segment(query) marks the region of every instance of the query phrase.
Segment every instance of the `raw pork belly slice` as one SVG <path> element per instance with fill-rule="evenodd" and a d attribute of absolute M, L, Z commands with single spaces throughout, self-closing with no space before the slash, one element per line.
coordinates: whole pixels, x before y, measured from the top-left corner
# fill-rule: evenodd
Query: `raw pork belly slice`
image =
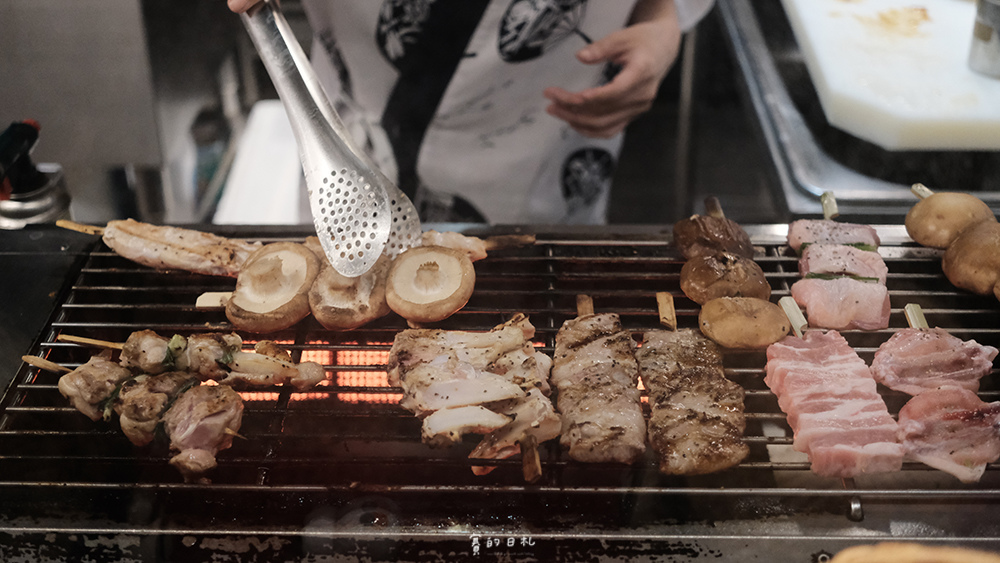
<path fill-rule="evenodd" d="M 830 279 L 805 279 L 795 282 L 791 288 L 791 294 L 797 304 L 805 308 L 809 323 L 811 327 L 841 330 L 854 329 L 871 330 L 887 328 L 891 311 L 889 294 L 885 285 L 877 283 L 868 283 L 848 278 Z"/>
<path fill-rule="evenodd" d="M 987 463 L 995 462 L 1000 456 L 1000 433 L 996 432 L 1000 420 L 1000 402 L 986 403 L 980 400 L 975 393 L 958 387 L 947 387 L 924 392 L 910 400 L 899 412 L 899 434 L 907 457 L 953 475 L 965 483 L 977 482 L 983 474 Z"/>
<path fill-rule="evenodd" d="M 883 259 L 878 253 L 840 244 L 826 244 L 820 243 L 810 245 L 803 251 L 799 261 L 799 271 L 801 276 L 805 277 L 810 274 L 819 274 L 842 275 L 876 279 L 882 284 L 886 283 L 888 269 Z"/>
<path fill-rule="evenodd" d="M 825 243 L 850 245 L 855 244 L 862 244 L 876 247 L 880 246 L 880 240 L 875 229 L 867 225 L 845 223 L 828 220 L 818 220 L 805 219 L 792 222 L 789 226 L 788 233 L 788 245 L 797 252 L 803 244 Z"/>
<path fill-rule="evenodd" d="M 978 344 L 975 340 L 963 341 L 940 328 L 928 329 L 907 328 L 899 331 L 879 347 L 872 362 L 872 371 L 875 379 L 888 387 L 914 396 L 943 386 L 956 386 L 974 392 L 978 391 L 981 378 L 992 371 L 993 363 L 999 352 L 995 347 Z"/>
<path fill-rule="evenodd" d="M 563 418 L 561 442 L 573 460 L 588 462 L 610 462 L 631 463 L 644 452 L 646 427 L 640 403 L 641 395 L 638 389 L 638 366 L 634 356 L 635 344 L 630 334 L 623 330 L 618 314 L 607 313 L 579 317 L 565 322 L 556 335 L 554 362 L 550 381 L 558 388 L 557 407 Z"/>
<path fill-rule="evenodd" d="M 743 388 L 724 376 L 722 358 L 717 345 L 694 330 L 666 331 L 658 330 L 644 333 L 644 345 L 635 352 L 642 380 L 648 390 L 651 412 L 648 428 L 649 442 L 660 458 L 660 471 L 666 474 L 683 475 L 705 474 L 735 466 L 748 455 L 749 449 L 742 439 L 745 425 Z"/>
<path fill-rule="evenodd" d="M 776 395 L 794 433 L 793 448 L 808 454 L 814 472 L 818 475 L 832 477 L 852 477 L 865 474 L 897 471 L 901 469 L 903 449 L 897 442 L 898 425 L 889 414 L 867 366 L 838 332 L 807 331 L 803 337 L 790 336 L 768 347 L 765 383 Z"/>

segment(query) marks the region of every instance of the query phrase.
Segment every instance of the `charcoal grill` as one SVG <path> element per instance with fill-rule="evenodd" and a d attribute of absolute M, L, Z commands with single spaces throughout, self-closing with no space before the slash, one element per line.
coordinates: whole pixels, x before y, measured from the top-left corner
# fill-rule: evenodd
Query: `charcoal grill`
<path fill-rule="evenodd" d="M 763 385 L 763 352 L 726 352 L 726 375 L 746 388 L 748 458 L 737 468 L 711 475 L 687 478 L 660 476 L 650 455 L 630 467 L 572 462 L 551 442 L 540 447 L 543 476 L 535 485 L 524 482 L 519 459 L 502 460 L 488 476 L 474 477 L 468 455 L 476 440 L 441 451 L 420 444 L 420 423 L 397 405 L 399 391 L 386 385 L 384 363 L 393 337 L 406 323 L 392 315 L 352 332 L 328 332 L 312 319 L 268 338 L 284 343 L 296 359 L 321 361 L 329 373 L 327 384 L 305 394 L 277 388 L 245 393 L 244 439 L 220 454 L 210 485 L 187 485 L 170 465 L 166 446 L 132 447 L 114 423 L 93 423 L 71 408 L 56 389 L 57 375 L 21 364 L 0 405 L 0 561 L 88 560 L 279 561 L 596 560 L 692 561 L 705 559 L 754 560 L 781 554 L 781 561 L 824 561 L 845 546 L 884 540 L 932 542 L 1000 551 L 1000 470 L 992 463 L 980 483 L 971 486 L 919 464 L 906 464 L 899 474 L 844 480 L 815 477 L 804 460 L 790 454 L 790 432 L 771 392 Z M 575 314 L 576 294 L 592 295 L 597 312 L 618 311 L 626 328 L 638 333 L 657 327 L 656 291 L 673 293 L 681 327 L 696 327 L 697 309 L 679 290 L 680 255 L 670 244 L 669 229 L 632 227 L 613 231 L 577 230 L 539 231 L 535 246 L 498 251 L 476 265 L 477 287 L 468 306 L 440 325 L 448 329 L 487 330 L 517 312 L 526 312 L 537 329 L 536 344 L 551 354 L 557 329 Z M 167 335 L 231 330 L 222 312 L 196 310 L 195 299 L 202 292 L 231 290 L 235 280 L 148 269 L 124 260 L 96 240 L 72 270 L 50 318 L 29 351 L 71 368 L 84 363 L 95 350 L 55 340 L 60 333 L 123 342 L 132 331 L 148 328 Z M 913 246 L 900 227 L 881 227 L 892 304 L 891 329 L 871 332 L 847 331 L 845 336 L 867 362 L 894 330 L 904 326 L 903 305 L 919 302 L 929 321 L 965 339 L 1000 346 L 996 301 L 955 290 L 940 273 L 939 252 Z M 784 244 L 784 226 L 748 226 L 777 301 L 798 277 L 795 257 Z M 995 373 L 983 380 L 982 398 L 999 400 Z M 263 241 L 303 239 L 306 232 L 266 232 Z M 905 402 L 903 395 L 882 389 L 891 413 Z M 260 230 L 238 229 L 220 233 L 230 236 L 260 236 Z"/>

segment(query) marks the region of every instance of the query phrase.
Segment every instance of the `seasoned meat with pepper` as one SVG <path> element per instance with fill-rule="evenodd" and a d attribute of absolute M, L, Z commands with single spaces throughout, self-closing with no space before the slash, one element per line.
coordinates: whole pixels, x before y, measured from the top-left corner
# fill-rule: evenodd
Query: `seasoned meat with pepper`
<path fill-rule="evenodd" d="M 666 331 L 659 330 L 645 333 L 643 345 L 636 352 L 643 384 L 648 390 L 651 413 L 648 425 L 649 442 L 660 458 L 660 472 L 673 475 L 694 475 L 715 472 L 737 465 L 748 455 L 749 449 L 742 438 L 745 427 L 743 387 L 724 377 L 721 353 L 715 344 L 694 330 Z"/>
<path fill-rule="evenodd" d="M 623 330 L 618 314 L 587 315 L 566 321 L 557 333 L 551 380 L 558 390 L 557 407 L 563 418 L 561 444 L 568 449 L 568 455 L 577 461 L 633 463 L 644 451 L 646 427 L 641 408 L 638 387 L 638 367 L 634 355 L 635 344 L 630 334 Z"/>

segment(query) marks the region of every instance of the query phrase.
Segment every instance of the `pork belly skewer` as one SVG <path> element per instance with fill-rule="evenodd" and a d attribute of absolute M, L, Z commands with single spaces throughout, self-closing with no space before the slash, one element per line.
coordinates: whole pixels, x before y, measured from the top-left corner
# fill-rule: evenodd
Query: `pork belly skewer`
<path fill-rule="evenodd" d="M 456 443 L 468 432 L 486 434 L 469 457 L 475 459 L 502 459 L 521 453 L 526 459 L 525 478 L 530 481 L 538 478 L 540 470 L 532 442 L 537 444 L 558 436 L 562 422 L 548 398 L 551 358 L 535 350 L 530 340 L 534 335 L 534 328 L 522 313 L 485 333 L 422 329 L 407 329 L 397 334 L 390 352 L 387 369 L 390 384 L 401 387 L 405 393 L 400 405 L 423 419 L 423 440 L 433 446 L 446 446 Z M 494 468 L 475 466 L 472 471 L 479 476 L 489 472 Z"/>
<path fill-rule="evenodd" d="M 269 340 L 256 343 L 256 353 L 242 352 L 242 338 L 234 333 L 208 333 L 191 335 L 186 338 L 176 335 L 169 339 L 149 330 L 132 332 L 124 344 L 115 343 L 59 334 L 57 340 L 121 350 L 120 362 L 123 367 L 146 374 L 156 374 L 175 370 L 191 372 L 204 381 L 213 380 L 225 385 L 241 387 L 256 387 L 287 384 L 301 391 L 311 388 L 327 377 L 321 364 L 313 362 L 292 363 L 287 353 Z"/>
<path fill-rule="evenodd" d="M 930 329 L 918 305 L 909 304 L 903 308 L 910 327 L 899 330 L 883 343 L 875 353 L 871 368 L 876 380 L 889 388 L 915 396 L 940 387 L 951 386 L 959 387 L 974 393 L 978 391 L 981 378 L 991 373 L 998 350 L 992 346 L 980 345 L 974 340 L 964 341 L 939 328 Z"/>
<path fill-rule="evenodd" d="M 789 425 L 794 432 L 793 448 L 808 455 L 814 473 L 822 476 L 847 478 L 865 474 L 897 471 L 901 469 L 903 450 L 897 439 L 898 426 L 889 413 L 868 367 L 838 332 L 812 330 L 798 335 L 803 319 L 792 319 L 796 334 L 768 347 L 765 383 L 778 398 L 779 407 L 787 416 Z M 797 307 L 786 303 L 782 306 L 797 318 Z"/>
<path fill-rule="evenodd" d="M 588 298 L 578 302 L 579 317 L 565 321 L 556 336 L 551 380 L 558 390 L 557 407 L 563 418 L 561 443 L 568 451 L 569 457 L 578 461 L 632 463 L 645 451 L 646 424 L 642 413 L 640 392 L 637 387 L 639 373 L 634 354 L 635 344 L 630 334 L 623 329 L 618 315 L 613 313 L 594 314 Z"/>
<path fill-rule="evenodd" d="M 721 354 L 718 346 L 694 329 L 674 330 L 676 325 L 665 324 L 672 330 L 647 331 L 643 337 L 643 345 L 635 351 L 641 379 L 648 392 L 651 413 L 648 424 L 649 443 L 660 458 L 660 472 L 671 475 L 698 475 L 723 470 L 739 464 L 750 452 L 742 438 L 745 427 L 743 388 L 727 379 L 724 374 Z M 669 301 L 657 294 L 661 317 L 674 317 L 672 313 L 662 311 Z"/>
<path fill-rule="evenodd" d="M 201 386 L 198 378 L 188 373 L 172 372 L 155 375 L 134 375 L 126 369 L 102 356 L 95 356 L 74 371 L 33 356 L 25 360 L 42 368 L 67 372 L 58 381 L 58 388 L 77 410 L 93 420 L 109 419 L 112 411 L 119 413 L 122 431 L 134 445 L 143 446 L 151 442 L 157 429 L 162 427 L 170 442 L 170 448 L 175 454 L 170 461 L 182 474 L 187 482 L 208 482 L 203 474 L 217 466 L 215 455 L 220 451 L 229 448 L 241 425 L 243 409 L 242 397 L 228 386 Z"/>

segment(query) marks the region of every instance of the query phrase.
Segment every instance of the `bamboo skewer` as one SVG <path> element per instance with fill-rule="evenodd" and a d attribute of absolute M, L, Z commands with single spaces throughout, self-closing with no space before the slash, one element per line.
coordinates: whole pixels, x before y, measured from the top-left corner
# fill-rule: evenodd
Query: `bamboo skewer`
<path fill-rule="evenodd" d="M 911 192 L 919 198 L 924 199 L 934 194 L 934 192 L 924 185 L 920 183 L 916 183 L 911 186 Z"/>
<path fill-rule="evenodd" d="M 798 305 L 791 296 L 784 296 L 779 301 L 779 305 L 787 316 L 792 330 L 796 336 L 801 338 L 805 330 L 808 326 L 808 322 L 803 315 Z"/>
<path fill-rule="evenodd" d="M 68 220 L 57 220 L 55 224 L 59 227 L 86 234 L 93 235 L 103 236 L 104 232 L 104 227 L 101 227 L 84 224 Z"/>
<path fill-rule="evenodd" d="M 658 309 L 659 320 L 660 324 L 672 331 L 676 331 L 678 326 L 673 297 L 669 292 L 657 292 L 656 297 Z"/>
<path fill-rule="evenodd" d="M 910 327 L 920 329 L 925 329 L 929 328 L 928 323 L 919 304 L 911 303 L 904 306 L 904 314 Z"/>
<path fill-rule="evenodd" d="M 57 364 L 39 356 L 24 355 L 20 358 L 27 364 L 42 369 L 53 372 L 68 373 L 74 371 L 73 370 L 64 366 Z"/>
<path fill-rule="evenodd" d="M 112 342 L 108 341 L 70 335 L 64 334 L 59 334 L 56 338 L 57 341 L 74 343 L 97 347 L 101 348 L 121 350 L 123 349 L 123 343 Z"/>
<path fill-rule="evenodd" d="M 581 294 L 576 296 L 577 315 L 580 317 L 589 315 L 593 315 L 595 313 L 592 296 Z"/>
<path fill-rule="evenodd" d="M 713 196 L 710 196 L 706 198 L 704 203 L 706 211 L 706 215 L 718 219 L 725 219 L 725 215 L 722 207 L 717 197 Z"/>
<path fill-rule="evenodd" d="M 831 220 L 837 218 L 840 214 L 836 199 L 834 193 L 831 191 L 827 191 L 822 194 L 820 198 L 823 210 L 824 219 Z"/>

